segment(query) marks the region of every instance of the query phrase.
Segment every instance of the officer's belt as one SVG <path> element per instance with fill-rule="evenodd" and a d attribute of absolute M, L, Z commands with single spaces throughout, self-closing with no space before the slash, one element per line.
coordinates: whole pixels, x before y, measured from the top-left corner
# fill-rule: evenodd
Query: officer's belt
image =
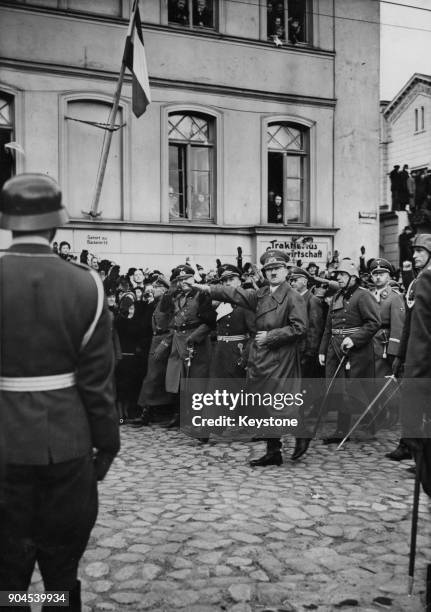
<path fill-rule="evenodd" d="M 247 335 L 242 334 L 240 335 L 223 335 L 217 336 L 217 341 L 232 342 L 234 342 L 248 339 L 250 337 Z"/>
<path fill-rule="evenodd" d="M 351 327 L 353 328 L 337 329 L 332 329 L 332 335 L 348 335 L 362 330 L 361 329 L 360 327 Z"/>
<path fill-rule="evenodd" d="M 183 324 L 178 326 L 174 326 L 174 330 L 177 331 L 183 331 L 195 329 L 201 325 L 201 323 L 195 323 L 191 324 Z"/>
<path fill-rule="evenodd" d="M 0 376 L 0 390 L 4 391 L 21 392 L 32 392 L 58 390 L 68 388 L 76 385 L 76 372 L 72 372 L 56 375 L 32 377 L 14 377 Z"/>

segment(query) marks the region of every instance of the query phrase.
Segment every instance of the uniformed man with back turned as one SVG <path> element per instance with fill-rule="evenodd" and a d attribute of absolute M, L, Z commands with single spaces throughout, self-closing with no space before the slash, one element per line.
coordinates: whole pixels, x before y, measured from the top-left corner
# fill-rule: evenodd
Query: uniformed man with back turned
<path fill-rule="evenodd" d="M 0 227 L 12 231 L 12 246 L 0 256 L 0 320 L 1 330 L 0 391 L 0 426 L 5 473 L 1 484 L 3 503 L 0 508 L 0 591 L 25 591 L 28 587 L 37 561 L 46 591 L 67 591 L 70 596 L 69 607 L 49 607 L 48 610 L 81 610 L 80 585 L 77 576 L 79 561 L 84 552 L 97 515 L 97 480 L 102 480 L 119 448 L 119 434 L 112 386 L 113 352 L 110 317 L 99 275 L 85 266 L 68 262 L 54 254 L 50 247 L 56 228 L 67 223 L 68 215 L 61 202 L 61 193 L 56 181 L 43 174 L 22 174 L 7 180 L 0 195 Z"/>

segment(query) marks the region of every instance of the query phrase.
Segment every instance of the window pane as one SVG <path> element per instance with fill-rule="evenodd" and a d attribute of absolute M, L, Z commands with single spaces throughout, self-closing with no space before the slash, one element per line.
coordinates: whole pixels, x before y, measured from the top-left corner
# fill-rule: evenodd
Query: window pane
<path fill-rule="evenodd" d="M 210 164 L 210 150 L 206 149 L 194 147 L 190 149 L 190 175 L 192 190 L 192 219 L 210 219 L 210 182 L 211 178 L 209 170 Z"/>
<path fill-rule="evenodd" d="M 168 5 L 168 21 L 184 26 L 189 26 L 188 0 L 169 0 Z"/>
<path fill-rule="evenodd" d="M 287 178 L 301 178 L 302 168 L 302 157 L 289 155 L 287 159 Z"/>
<path fill-rule="evenodd" d="M 72 120 L 77 119 L 85 121 L 107 123 L 111 105 L 92 101 L 83 100 L 68 103 L 66 122 L 67 136 L 67 196 L 65 200 L 72 217 L 82 217 L 82 210 L 89 210 L 94 193 L 98 168 L 105 131 L 87 123 L 82 123 Z M 102 218 L 109 219 L 120 219 L 122 215 L 123 187 L 123 176 L 122 172 L 123 156 L 123 130 L 114 131 L 101 194 L 99 210 L 102 211 Z M 123 123 L 122 113 L 119 109 L 116 120 L 117 125 Z"/>
<path fill-rule="evenodd" d="M 0 98 L 0 125 L 4 125 L 9 126 L 11 122 L 10 104 L 11 103 L 3 98 Z"/>
<path fill-rule="evenodd" d="M 193 0 L 193 27 L 202 27 L 213 28 L 214 26 L 213 16 L 214 12 L 213 8 L 213 0 Z"/>
<path fill-rule="evenodd" d="M 209 126 L 207 121 L 201 117 L 188 115 L 173 114 L 169 116 L 169 139 L 172 140 L 194 141 L 207 143 L 209 139 Z"/>
<path fill-rule="evenodd" d="M 300 200 L 302 195 L 301 190 L 301 179 L 294 179 L 288 178 L 286 181 L 286 196 L 288 200 Z"/>
<path fill-rule="evenodd" d="M 282 124 L 273 124 L 268 127 L 268 146 L 270 149 L 281 150 L 302 150 L 303 144 L 302 131 L 294 127 Z"/>
<path fill-rule="evenodd" d="M 169 214 L 170 218 L 182 218 L 186 217 L 186 213 L 184 205 L 185 197 L 184 198 L 185 172 L 184 162 L 185 160 L 185 152 L 184 148 L 177 145 L 169 145 L 169 200 L 168 204 L 169 208 Z"/>
<path fill-rule="evenodd" d="M 293 222 L 299 222 L 302 220 L 301 215 L 301 202 L 297 201 L 288 201 L 285 206 L 286 210 L 286 223 Z"/>

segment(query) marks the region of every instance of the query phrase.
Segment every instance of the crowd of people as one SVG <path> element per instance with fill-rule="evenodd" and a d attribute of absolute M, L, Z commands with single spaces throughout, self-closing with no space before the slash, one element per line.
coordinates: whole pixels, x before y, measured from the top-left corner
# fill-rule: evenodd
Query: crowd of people
<path fill-rule="evenodd" d="M 382 258 L 366 258 L 365 249 L 361 247 L 358 262 L 342 257 L 338 252 L 330 253 L 325 266 L 298 261 L 292 262 L 283 251 L 269 250 L 261 257 L 261 266 L 243 262 L 240 247 L 234 264 L 217 262 L 214 269 L 207 271 L 189 260 L 175 268 L 168 279 L 159 269 L 131 268 L 124 275 L 115 263 L 83 251 L 79 259 L 96 270 L 102 279 L 112 319 L 112 332 L 116 365 L 116 393 L 119 422 L 138 428 L 157 421 L 168 427 L 179 426 L 181 380 L 185 377 L 198 378 L 290 379 L 332 377 L 335 373 L 354 378 L 382 378 L 392 373 L 406 349 L 406 339 L 401 340 L 405 314 L 405 293 L 410 301 L 415 272 L 425 266 L 431 251 L 431 237 L 422 244 L 417 236 L 412 240 L 413 233 L 407 233 L 409 260 L 398 270 Z M 339 408 L 336 430 L 327 443 L 340 442 L 351 423 L 351 407 Z M 310 426 L 302 424 L 292 457 L 296 459 L 306 452 L 312 436 Z M 268 440 L 268 452 L 257 465 L 281 463 L 280 440 Z M 260 363 L 263 353 L 277 349 L 279 371 Z M 71 259 L 70 244 L 63 242 L 56 247 L 60 258 Z M 390 454 L 391 458 L 410 457 L 401 440 L 401 448 Z M 348 370 L 338 368 L 341 358 L 348 353 Z M 262 318 L 259 311 L 268 308 L 272 316 Z"/>
<path fill-rule="evenodd" d="M 420 210 L 431 210 L 431 170 L 426 168 L 409 171 L 409 167 L 406 163 L 402 167 L 398 164 L 393 167 L 389 175 L 391 189 L 392 211 L 405 211 L 409 213 L 413 213 Z"/>

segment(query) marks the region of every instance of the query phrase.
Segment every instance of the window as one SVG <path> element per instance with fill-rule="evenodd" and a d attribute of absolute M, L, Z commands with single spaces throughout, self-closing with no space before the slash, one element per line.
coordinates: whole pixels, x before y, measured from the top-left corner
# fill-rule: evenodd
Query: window
<path fill-rule="evenodd" d="M 268 158 L 268 223 L 305 223 L 308 205 L 308 167 L 309 157 L 308 153 L 309 145 L 308 129 L 294 123 L 276 123 L 268 125 L 267 136 Z"/>
<path fill-rule="evenodd" d="M 422 107 L 415 108 L 414 111 L 414 120 L 415 124 L 414 128 L 415 132 L 425 131 L 425 111 L 424 106 L 420 106 Z"/>
<path fill-rule="evenodd" d="M 267 0 L 267 22 L 266 26 L 267 32 L 267 38 L 274 41 L 287 42 L 292 44 L 308 42 L 309 38 L 308 9 L 307 11 L 308 0 Z"/>
<path fill-rule="evenodd" d="M 169 23 L 186 27 L 200 29 L 200 28 L 215 29 L 214 15 L 215 10 L 215 0 L 168 0 L 168 19 Z"/>
<path fill-rule="evenodd" d="M 168 126 L 169 150 L 169 220 L 182 219 L 208 221 L 214 219 L 214 152 L 215 132 L 213 119 L 201 114 L 173 113 L 169 115 Z"/>
<path fill-rule="evenodd" d="M 15 173 L 15 150 L 13 146 L 14 135 L 13 116 L 13 97 L 0 92 L 0 187 Z"/>
<path fill-rule="evenodd" d="M 98 168 L 101 156 L 102 146 L 106 132 L 103 128 L 107 123 L 112 104 L 98 100 L 82 99 L 68 100 L 65 117 L 65 156 L 66 164 L 63 170 L 62 184 L 65 185 L 65 199 L 71 217 L 83 217 L 82 211 L 90 211 L 95 190 Z M 102 214 L 102 219 L 121 219 L 123 212 L 123 169 L 124 133 L 123 120 L 123 112 L 120 106 L 116 119 L 116 130 L 113 135 L 100 199 L 99 210 Z"/>

